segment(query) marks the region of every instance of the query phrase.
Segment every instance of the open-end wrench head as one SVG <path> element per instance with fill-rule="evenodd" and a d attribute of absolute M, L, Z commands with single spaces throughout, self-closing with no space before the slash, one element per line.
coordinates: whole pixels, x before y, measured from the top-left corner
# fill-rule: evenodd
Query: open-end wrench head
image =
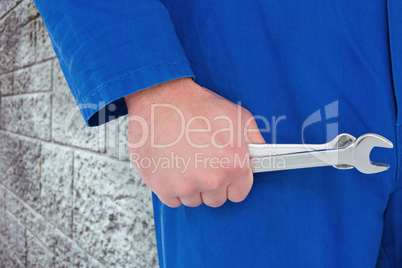
<path fill-rule="evenodd" d="M 370 160 L 370 156 L 371 150 L 375 147 L 389 148 L 393 148 L 393 143 L 387 139 L 379 135 L 371 133 L 367 133 L 357 138 L 355 142 L 350 146 L 354 146 L 353 153 L 353 164 L 356 169 L 363 173 L 368 174 L 376 173 L 384 171 L 388 169 L 390 165 L 383 163 L 375 163 Z"/>
<path fill-rule="evenodd" d="M 329 147 L 328 149 L 340 148 L 348 146 L 353 143 L 356 139 L 355 137 L 347 133 L 343 133 L 338 135 L 329 143 Z"/>
<path fill-rule="evenodd" d="M 342 148 L 351 145 L 356 139 L 355 137 L 347 133 L 342 133 L 335 137 L 329 144 L 328 150 L 329 149 Z M 349 169 L 353 169 L 354 167 L 353 165 L 343 164 L 337 164 L 332 166 L 338 169 L 344 169 L 342 170 Z"/>

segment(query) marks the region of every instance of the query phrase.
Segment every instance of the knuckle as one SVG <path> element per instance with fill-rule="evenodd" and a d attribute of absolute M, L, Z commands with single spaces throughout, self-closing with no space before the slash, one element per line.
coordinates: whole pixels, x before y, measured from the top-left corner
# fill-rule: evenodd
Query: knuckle
<path fill-rule="evenodd" d="M 249 157 L 248 148 L 242 147 L 240 148 L 229 148 L 220 152 L 220 159 L 224 159 L 224 163 L 217 174 L 221 174 L 218 176 L 223 178 L 226 180 L 229 176 L 229 178 L 238 177 L 244 177 L 248 175 L 250 167 L 250 162 Z"/>
<path fill-rule="evenodd" d="M 147 183 L 147 185 L 153 192 L 159 196 L 166 198 L 171 198 L 175 197 L 174 193 L 167 184 L 155 183 Z"/>
<path fill-rule="evenodd" d="M 207 190 L 212 191 L 216 190 L 222 185 L 223 179 L 220 178 L 215 176 L 207 176 L 202 179 L 202 184 L 203 188 Z"/>
<path fill-rule="evenodd" d="M 231 165 L 229 169 L 227 169 L 227 176 L 234 177 L 243 177 L 248 175 L 249 169 L 248 164 L 248 160 L 244 158 L 248 155 L 240 154 L 239 155 L 240 162 L 239 160 L 233 158 Z"/>
<path fill-rule="evenodd" d="M 241 176 L 242 177 L 247 175 L 248 173 L 248 169 L 247 164 L 243 165 L 237 165 L 233 166 L 233 167 L 231 171 L 238 176 Z"/>
<path fill-rule="evenodd" d="M 173 193 L 169 190 L 161 187 L 161 188 L 157 190 L 153 190 L 154 193 L 159 196 L 165 198 L 173 198 L 175 197 Z"/>

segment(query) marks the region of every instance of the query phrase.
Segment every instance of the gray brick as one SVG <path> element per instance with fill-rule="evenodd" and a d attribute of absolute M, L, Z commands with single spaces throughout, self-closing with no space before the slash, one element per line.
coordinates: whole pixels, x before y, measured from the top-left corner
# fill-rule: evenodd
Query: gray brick
<path fill-rule="evenodd" d="M 16 217 L 18 221 L 22 223 L 25 227 L 27 229 L 33 233 L 46 247 L 50 249 L 54 249 L 56 241 L 55 236 L 55 227 L 49 223 L 39 214 L 26 204 L 14 194 L 4 187 L 5 186 L 0 185 L 0 194 L 3 194 L 7 209 Z"/>
<path fill-rule="evenodd" d="M 3 189 L 3 187 L 0 187 L 0 248 L 2 247 L 1 242 L 3 240 L 2 237 L 4 236 L 5 232 L 5 222 L 4 220 L 6 199 L 5 198 L 6 193 Z M 0 251 L 0 256 L 1 254 L 1 249 Z"/>
<path fill-rule="evenodd" d="M 39 267 L 44 268 L 53 267 L 54 265 L 54 255 L 52 251 L 51 251 L 42 244 L 41 243 L 30 231 L 26 231 L 27 247 L 27 256 L 26 260 L 27 264 L 27 267 Z"/>
<path fill-rule="evenodd" d="M 18 26 L 18 18 L 14 10 L 4 18 L 0 23 L 0 47 L 2 48 L 0 60 L 0 74 L 11 71 L 13 70 L 19 42 L 21 34 L 21 30 Z"/>
<path fill-rule="evenodd" d="M 19 199 L 16 195 L 12 193 L 2 185 L 0 183 L 0 188 L 4 195 L 4 202 L 6 209 L 12 213 L 17 219 L 20 222 L 25 224 L 25 220 L 27 211 L 27 207 L 26 206 L 21 199 Z"/>
<path fill-rule="evenodd" d="M 11 268 L 25 268 L 26 266 L 21 261 L 17 259 L 13 259 L 12 257 L 9 257 L 9 253 L 8 252 L 1 258 L 0 256 L 0 267 Z"/>
<path fill-rule="evenodd" d="M 2 129 L 5 130 L 35 138 L 39 138 L 45 140 L 50 140 L 50 125 L 51 121 L 50 117 L 51 105 L 51 98 L 50 93 L 41 93 L 41 94 L 14 96 L 2 97 L 1 110 L 1 119 L 0 124 Z"/>
<path fill-rule="evenodd" d="M 0 200 L 6 200 L 7 206 L 12 212 L 31 234 L 34 234 L 38 242 L 49 251 L 55 256 L 55 267 L 103 267 L 99 262 L 92 257 L 65 234 L 47 221 L 44 217 L 29 207 L 10 191 L 0 184 Z M 0 253 L 2 249 L 0 242 Z M 0 241 L 4 241 L 1 238 Z M 29 264 L 28 267 L 32 267 Z"/>
<path fill-rule="evenodd" d="M 56 57 L 56 55 L 53 49 L 53 47 L 43 20 L 39 17 L 36 21 L 36 61 L 38 62 L 55 57 Z"/>
<path fill-rule="evenodd" d="M 7 197 L 7 191 L 8 191 L 0 182 L 0 202 L 4 202 L 2 203 L 5 204 L 5 201 Z M 2 134 L 0 131 L 0 140 L 2 135 Z"/>
<path fill-rule="evenodd" d="M 29 93 L 36 92 L 42 92 L 51 91 L 52 67 L 52 62 L 48 61 L 41 64 L 38 64 L 31 67 L 20 70 L 15 72 L 14 77 L 14 90 L 13 94 Z"/>
<path fill-rule="evenodd" d="M 12 260 L 18 260 L 22 263 L 24 263 L 26 258 L 25 237 L 25 227 L 8 211 L 6 211 L 5 216 L 6 230 L 4 238 L 4 241 L 7 246 L 8 256 Z"/>
<path fill-rule="evenodd" d="M 121 160 L 129 160 L 129 154 L 127 145 L 128 129 L 128 117 L 124 116 L 109 122 L 106 124 L 107 138 L 107 154 L 112 157 Z"/>
<path fill-rule="evenodd" d="M 16 149 L 19 145 L 19 139 L 16 137 L 4 132 L 0 132 L 0 145 L 1 143 L 0 150 L 0 183 L 7 179 L 15 175 L 13 165 L 18 170 L 25 171 L 17 167 L 19 162 L 17 158 L 17 154 Z"/>
<path fill-rule="evenodd" d="M 15 7 L 18 2 L 18 0 L 2 0 L 4 1 L 0 1 L 0 17 L 1 17 L 8 12 L 13 8 Z"/>
<path fill-rule="evenodd" d="M 24 204 L 18 203 L 24 207 L 19 207 L 18 211 L 23 211 L 23 214 L 19 213 L 18 215 L 22 215 L 23 222 L 25 227 L 34 234 L 41 242 L 45 246 L 53 251 L 56 243 L 55 232 L 56 231 L 55 227 L 51 224 L 41 215 L 36 211 L 29 207 Z"/>
<path fill-rule="evenodd" d="M 2 247 L 2 243 L 0 240 L 0 267 L 11 267 L 8 262 L 10 261 L 8 261 L 7 252 L 5 251 L 3 251 Z"/>
<path fill-rule="evenodd" d="M 52 123 L 52 136 L 54 141 L 60 143 L 94 151 L 99 152 L 105 152 L 105 126 L 95 127 L 91 128 L 87 127 L 80 113 L 77 105 L 68 87 L 57 59 L 56 61 L 55 59 L 53 67 L 53 100 Z"/>
<path fill-rule="evenodd" d="M 35 21 L 32 21 L 20 28 L 19 29 L 20 36 L 18 45 L 16 51 L 15 65 L 15 69 L 18 68 L 35 63 L 36 59 L 36 52 L 35 50 L 36 44 Z"/>
<path fill-rule="evenodd" d="M 11 73 L 9 74 L 8 74 L 0 76 L 0 95 L 9 95 L 13 93 L 13 83 L 14 75 L 15 74 Z"/>
<path fill-rule="evenodd" d="M 15 69 L 35 62 L 35 45 L 36 47 L 35 23 L 30 21 L 39 16 L 39 13 L 31 0 L 24 0 L 16 7 L 10 11 L 0 23 L 0 47 L 2 48 L 0 60 L 0 74 L 11 71 Z"/>
<path fill-rule="evenodd" d="M 85 251 L 76 244 L 75 242 L 68 238 L 62 233 L 56 230 L 56 241 L 57 241 L 55 249 L 55 267 L 94 267 L 99 268 L 104 266 L 96 260 Z"/>
<path fill-rule="evenodd" d="M 72 221 L 72 196 L 73 162 L 73 150 L 52 144 L 43 144 L 41 152 L 41 173 L 40 182 L 41 186 L 40 197 L 40 207 L 37 211 L 63 232 L 69 236 L 71 236 Z"/>
<path fill-rule="evenodd" d="M 157 261 L 154 233 L 151 194 L 134 169 L 130 169 L 130 165 L 126 162 L 108 159 L 89 153 L 75 153 L 74 164 L 74 209 L 73 238 L 82 247 L 107 266 L 136 267 L 148 267 L 154 265 Z"/>
<path fill-rule="evenodd" d="M 0 267 L 3 268 L 7 268 L 11 267 L 13 268 L 17 266 L 20 267 L 24 267 L 22 266 L 17 264 L 16 261 L 17 260 L 11 260 L 10 256 L 9 258 L 10 252 L 9 254 L 8 249 L 6 243 L 3 238 L 1 238 L 0 243 Z"/>
<path fill-rule="evenodd" d="M 40 146 L 39 141 L 34 141 L 14 135 L 0 132 L 0 144 L 3 144 L 0 148 L 0 179 L 3 185 L 4 185 L 22 199 L 29 204 L 34 205 L 39 196 L 40 189 L 39 176 Z"/>
<path fill-rule="evenodd" d="M 5 211 L 5 207 L 2 203 L 0 206 L 0 240 L 3 240 L 3 238 L 5 234 L 6 229 L 5 228 L 5 222 L 4 220 L 5 216 L 4 218 L 5 213 L 6 209 Z M 1 248 L 1 243 L 0 246 Z"/>
<path fill-rule="evenodd" d="M 26 24 L 39 16 L 39 13 L 35 5 L 32 0 L 24 0 L 12 11 L 15 12 L 18 18 L 18 26 L 21 26 Z"/>

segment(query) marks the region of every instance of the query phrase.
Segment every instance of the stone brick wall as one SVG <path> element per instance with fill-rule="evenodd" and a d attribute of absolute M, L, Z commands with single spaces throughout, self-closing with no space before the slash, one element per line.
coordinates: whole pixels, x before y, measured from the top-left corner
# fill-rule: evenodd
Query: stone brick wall
<path fill-rule="evenodd" d="M 129 162 L 125 142 L 127 130 L 127 119 L 123 118 L 97 128 L 88 128 L 81 117 L 63 76 L 44 25 L 33 3 L 29 0 L 0 0 L 0 268 L 7 267 L 158 267 L 150 191 L 143 183 Z M 72 115 L 71 120 L 66 120 L 67 115 Z"/>

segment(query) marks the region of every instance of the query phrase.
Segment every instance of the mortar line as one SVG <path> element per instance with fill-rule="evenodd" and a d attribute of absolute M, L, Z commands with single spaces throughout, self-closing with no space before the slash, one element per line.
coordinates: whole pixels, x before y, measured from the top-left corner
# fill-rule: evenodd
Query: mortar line
<path fill-rule="evenodd" d="M 37 243 L 41 244 L 41 246 L 51 253 L 54 257 L 54 250 L 53 250 L 46 245 L 45 244 L 30 228 L 28 228 L 25 226 L 26 231 L 28 232 L 36 239 Z M 46 222 L 48 222 L 47 219 Z M 42 214 L 41 216 L 43 217 Z"/>
<path fill-rule="evenodd" d="M 47 62 L 47 61 L 51 61 L 57 58 L 57 56 L 46 59 L 39 62 L 36 62 L 19 67 L 10 71 L 5 72 L 0 74 L 0 76 L 6 75 L 9 74 L 26 69 L 34 67 L 34 66 L 43 64 Z"/>
<path fill-rule="evenodd" d="M 22 222 L 21 222 L 15 214 L 11 211 L 7 209 L 5 210 L 10 213 L 15 219 L 17 222 L 23 226 L 24 226 L 25 232 L 26 244 L 27 244 L 27 236 L 26 232 L 29 231 L 44 248 L 49 251 L 53 253 L 51 249 L 46 245 L 44 243 L 35 233 Z M 35 210 L 32 209 L 32 207 L 25 203 L 25 201 L 21 199 L 17 196 L 9 189 L 3 184 L 2 183 L 2 187 L 12 194 L 17 197 L 20 202 L 25 204 L 25 205 L 30 207 L 34 212 L 38 214 L 43 218 L 45 222 L 50 224 L 44 217 Z M 25 244 L 25 246 L 27 250 L 27 245 L 26 246 Z"/>
<path fill-rule="evenodd" d="M 22 96 L 31 95 L 35 95 L 48 93 L 52 92 L 49 90 L 47 91 L 41 91 L 27 92 L 15 94 L 13 94 L 1 95 L 4 97 L 15 97 Z"/>
<path fill-rule="evenodd" d="M 26 259 L 27 250 L 26 243 L 27 245 L 26 232 L 27 228 L 26 227 L 11 211 L 5 208 L 4 211 L 5 214 L 10 214 L 13 219 L 11 219 L 21 225 L 24 229 L 23 235 L 25 239 L 24 248 L 26 250 L 25 255 L 25 260 L 20 259 L 20 257 L 19 256 L 15 256 L 18 261 L 23 264 Z M 13 251 L 8 253 L 17 253 Z M 5 189 L 4 185 L 3 186 Z M 18 228 L 17 226 L 16 228 Z M 14 260 L 13 258 L 12 260 Z M 25 266 L 26 268 L 26 265 Z"/>
<path fill-rule="evenodd" d="M 72 201 L 71 208 L 72 206 L 71 213 L 71 225 L 70 229 L 71 239 L 73 239 L 74 227 L 73 229 L 74 223 L 74 217 L 75 199 L 74 186 L 75 180 L 74 182 L 75 176 L 75 168 L 74 164 L 75 160 L 75 150 L 73 150 L 72 157 L 72 174 L 71 187 L 71 196 Z"/>
<path fill-rule="evenodd" d="M 0 20 L 3 20 L 10 12 L 11 14 L 11 10 L 12 11 L 24 0 L 22 0 L 20 1 L 9 10 L 4 14 L 0 17 Z"/>
<path fill-rule="evenodd" d="M 47 62 L 50 61 L 57 59 L 57 56 L 53 56 L 51 57 L 46 59 L 40 60 L 42 61 L 37 61 L 36 64 L 40 64 L 39 65 Z"/>
<path fill-rule="evenodd" d="M 48 141 L 43 139 L 43 138 L 36 137 L 34 138 L 13 132 L 2 128 L 1 130 L 0 128 L 0 132 L 4 132 L 8 134 L 11 134 L 21 137 L 28 139 L 39 141 L 48 142 Z"/>
<path fill-rule="evenodd" d="M 54 140 L 53 139 L 53 105 L 54 93 L 53 89 L 54 85 L 53 80 L 53 76 L 54 70 L 53 72 L 54 66 L 54 62 L 52 61 L 50 65 L 51 65 L 50 68 L 51 69 L 50 72 L 51 73 L 50 76 L 50 93 L 50 116 L 49 114 L 50 120 L 50 141 Z"/>
<path fill-rule="evenodd" d="M 25 267 L 27 267 L 28 263 L 28 237 L 27 235 L 28 229 L 24 224 L 25 229 L 24 227 L 25 244 Z"/>
<path fill-rule="evenodd" d="M 21 28 L 27 25 L 35 20 L 39 17 L 40 17 L 40 14 L 36 14 L 38 15 L 35 15 L 35 17 L 30 18 L 28 21 L 22 24 L 21 24 L 17 26 Z M 36 35 L 36 30 L 35 33 Z"/>
<path fill-rule="evenodd" d="M 32 140 L 38 140 L 42 142 L 50 144 L 54 144 L 61 147 L 71 149 L 75 151 L 79 151 L 93 155 L 95 155 L 104 159 L 108 159 L 130 163 L 130 161 L 128 160 L 120 160 L 116 158 L 110 156 L 104 153 L 102 153 L 83 148 L 82 148 L 75 146 L 63 144 L 55 141 L 50 141 L 37 138 L 33 138 L 22 134 L 12 132 L 1 129 L 0 128 L 0 133 L 3 132 L 7 134 L 11 134 L 25 139 Z"/>
<path fill-rule="evenodd" d="M 37 235 L 20 220 L 18 218 L 11 210 L 7 209 L 5 209 L 5 213 L 9 212 L 15 219 L 17 222 L 23 226 L 24 226 L 25 231 L 28 231 L 35 237 L 44 248 L 53 253 L 53 252 Z M 17 198 L 18 200 L 19 201 L 28 207 L 37 214 L 41 216 L 45 222 L 52 225 L 53 228 L 53 226 L 46 218 L 35 210 L 22 199 L 9 189 L 2 183 L 0 183 L 0 184 L 5 190 L 5 191 L 9 192 Z M 27 244 L 27 237 L 26 232 L 25 233 L 26 242 Z"/>
<path fill-rule="evenodd" d="M 90 253 L 81 247 L 77 242 L 70 238 L 65 234 L 56 226 L 52 223 L 48 221 L 45 217 L 32 208 L 32 206 L 27 203 L 22 199 L 17 196 L 14 192 L 7 188 L 4 184 L 0 183 L 2 188 L 3 188 L 12 195 L 20 201 L 23 205 L 27 207 L 31 210 L 36 214 L 40 216 L 43 220 L 60 233 L 63 238 L 68 240 L 74 244 L 80 249 L 95 260 L 101 264 L 106 267 L 106 265 L 96 258 Z M 25 229 L 28 229 L 34 236 L 34 234 L 31 229 L 26 227 L 24 224 L 19 221 L 16 215 L 10 211 L 8 210 L 9 213 L 13 215 L 19 223 L 25 227 Z"/>

